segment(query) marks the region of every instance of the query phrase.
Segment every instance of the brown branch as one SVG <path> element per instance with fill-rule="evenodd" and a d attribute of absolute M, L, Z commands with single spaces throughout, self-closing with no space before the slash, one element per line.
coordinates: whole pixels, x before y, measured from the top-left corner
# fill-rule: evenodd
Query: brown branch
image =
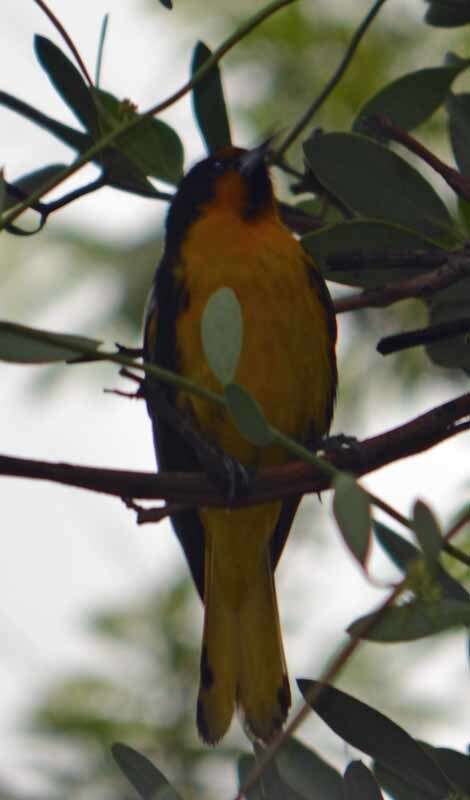
<path fill-rule="evenodd" d="M 335 302 L 336 314 L 368 307 L 385 307 L 404 299 L 426 297 L 466 278 L 470 275 L 470 254 L 467 248 L 457 253 L 449 253 L 445 264 L 415 276 L 398 281 L 391 282 L 380 288 L 368 290 L 351 295 Z"/>
<path fill-rule="evenodd" d="M 183 505 L 187 507 L 228 505 L 226 498 L 203 473 L 140 472 L 89 467 L 4 456 L 0 456 L 0 475 L 45 480 L 122 498 L 164 500 L 169 504 Z M 470 417 L 470 392 L 431 410 L 396 428 L 348 447 L 329 452 L 326 457 L 335 466 L 361 476 L 403 458 L 422 452 L 468 428 Z M 285 465 L 261 470 L 255 477 L 251 489 L 230 503 L 234 507 L 257 504 L 292 495 L 318 492 L 329 488 L 330 480 L 313 466 L 299 461 L 292 461 Z"/>
<path fill-rule="evenodd" d="M 467 201 L 470 201 L 470 178 L 461 174 L 443 162 L 417 140 L 406 132 L 393 124 L 387 117 L 380 115 L 376 115 L 371 118 L 372 123 L 378 127 L 380 131 L 386 138 L 399 143 L 426 163 L 445 180 L 448 185 L 460 196 Z"/>

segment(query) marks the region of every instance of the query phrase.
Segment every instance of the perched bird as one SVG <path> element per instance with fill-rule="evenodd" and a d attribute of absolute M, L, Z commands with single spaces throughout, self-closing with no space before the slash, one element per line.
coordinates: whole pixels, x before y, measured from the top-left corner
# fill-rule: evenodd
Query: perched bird
<path fill-rule="evenodd" d="M 221 287 L 231 287 L 239 300 L 243 318 L 243 344 L 235 378 L 257 400 L 270 424 L 303 443 L 314 444 L 328 431 L 332 416 L 337 380 L 335 352 L 336 324 L 331 298 L 324 281 L 311 259 L 280 219 L 266 161 L 266 146 L 249 151 L 229 146 L 195 165 L 183 179 L 168 212 L 164 253 L 156 274 L 146 316 L 144 358 L 219 393 L 222 387 L 207 364 L 201 340 L 200 322 L 209 297 Z M 252 737 L 268 743 L 282 726 L 290 705 L 290 691 L 281 636 L 273 573 L 287 537 L 300 498 L 235 509 L 204 508 L 178 513 L 171 519 L 205 608 L 197 718 L 198 731 L 205 742 L 215 744 L 227 731 L 237 706 Z M 208 440 L 247 468 L 284 464 L 290 457 L 280 446 L 256 447 L 240 435 L 224 408 L 168 384 L 158 386 L 171 407 L 179 409 Z M 148 400 L 159 467 L 164 470 L 201 471 L 200 463 L 191 445 Z"/>

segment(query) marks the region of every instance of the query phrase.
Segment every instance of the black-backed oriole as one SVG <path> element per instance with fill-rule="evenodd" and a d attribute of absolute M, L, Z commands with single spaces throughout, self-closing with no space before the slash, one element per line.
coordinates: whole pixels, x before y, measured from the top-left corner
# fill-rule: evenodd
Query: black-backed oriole
<path fill-rule="evenodd" d="M 198 163 L 183 180 L 168 212 L 164 253 L 156 275 L 146 317 L 144 350 L 146 359 L 218 392 L 222 388 L 207 364 L 201 341 L 200 323 L 208 299 L 219 287 L 230 287 L 237 295 L 243 314 L 243 345 L 235 380 L 255 396 L 269 422 L 289 436 L 306 443 L 316 442 L 330 427 L 337 381 L 335 353 L 336 323 L 330 296 L 319 271 L 280 219 L 262 147 L 255 151 L 227 148 Z M 201 737 L 213 744 L 225 734 L 237 705 L 252 735 L 268 742 L 283 724 L 290 704 L 290 692 L 282 643 L 273 574 L 300 499 L 292 499 L 233 510 L 209 508 L 180 512 L 172 520 L 205 608 L 197 723 Z M 242 437 L 225 410 L 196 395 L 166 385 L 160 387 L 169 402 L 179 408 L 208 439 L 244 465 L 260 467 L 285 463 L 289 456 L 278 445 L 259 449 Z M 151 411 L 158 462 L 161 469 L 185 471 L 201 470 L 193 449 L 164 418 Z"/>

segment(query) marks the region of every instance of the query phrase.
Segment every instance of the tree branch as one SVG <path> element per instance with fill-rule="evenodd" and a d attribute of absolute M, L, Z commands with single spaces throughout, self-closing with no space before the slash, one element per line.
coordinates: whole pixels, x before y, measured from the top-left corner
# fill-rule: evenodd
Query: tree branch
<path fill-rule="evenodd" d="M 466 278 L 470 275 L 470 252 L 466 249 L 457 253 L 449 253 L 444 264 L 413 277 L 391 282 L 382 287 L 356 293 L 335 302 L 336 314 L 368 307 L 385 307 L 401 300 L 428 296 Z M 434 254 L 436 258 L 441 256 Z"/>
<path fill-rule="evenodd" d="M 226 498 L 203 473 L 162 472 L 158 473 L 107 469 L 11 457 L 3 455 L 0 459 L 0 475 L 50 481 L 117 497 L 159 500 L 186 507 L 227 505 Z M 358 476 L 367 474 L 395 461 L 422 452 L 468 428 L 470 424 L 470 392 L 435 408 L 396 428 L 348 447 L 328 452 L 326 457 L 336 468 L 348 470 Z M 285 465 L 261 470 L 255 477 L 251 489 L 230 504 L 234 507 L 253 505 L 296 494 L 315 493 L 329 488 L 330 479 L 313 466 L 299 461 L 292 461 Z"/>

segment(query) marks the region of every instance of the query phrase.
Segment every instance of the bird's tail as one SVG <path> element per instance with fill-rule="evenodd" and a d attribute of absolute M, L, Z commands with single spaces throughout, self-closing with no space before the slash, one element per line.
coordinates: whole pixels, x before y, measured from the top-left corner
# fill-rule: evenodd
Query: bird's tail
<path fill-rule="evenodd" d="M 250 581 L 245 584 L 242 592 L 231 593 L 223 569 L 218 569 L 218 558 L 217 545 L 222 547 L 224 543 L 219 541 L 207 549 L 204 633 L 201 658 L 201 678 L 198 702 L 197 719 L 199 733 L 204 741 L 214 744 L 224 735 L 229 726 L 236 706 L 240 709 L 247 727 L 253 736 L 267 742 L 282 726 L 290 705 L 290 692 L 283 649 L 274 583 L 269 552 L 266 550 L 256 570 L 250 570 Z M 232 602 L 238 593 L 240 602 Z"/>

